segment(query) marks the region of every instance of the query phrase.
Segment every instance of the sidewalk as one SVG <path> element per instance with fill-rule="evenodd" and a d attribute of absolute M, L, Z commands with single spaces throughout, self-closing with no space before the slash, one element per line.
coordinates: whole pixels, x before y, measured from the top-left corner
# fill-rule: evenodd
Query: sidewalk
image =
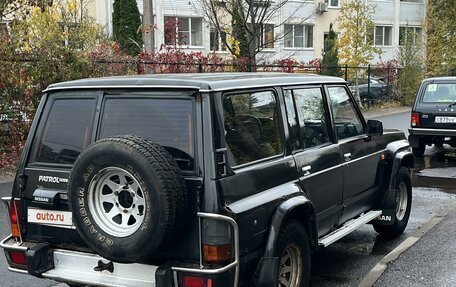
<path fill-rule="evenodd" d="M 406 112 L 411 112 L 412 107 L 410 106 L 403 106 L 401 107 L 397 107 L 387 108 L 381 109 L 383 108 L 378 107 L 372 110 L 363 111 L 363 114 L 366 119 L 372 119 L 384 116 L 396 114 Z"/>
<path fill-rule="evenodd" d="M 371 271 L 361 282 L 359 286 L 377 286 L 381 287 L 392 286 L 398 287 L 407 286 L 456 286 L 456 274 L 455 270 L 456 262 L 456 227 L 456 205 L 454 204 L 441 212 L 412 236 L 407 239 L 380 262 Z"/>

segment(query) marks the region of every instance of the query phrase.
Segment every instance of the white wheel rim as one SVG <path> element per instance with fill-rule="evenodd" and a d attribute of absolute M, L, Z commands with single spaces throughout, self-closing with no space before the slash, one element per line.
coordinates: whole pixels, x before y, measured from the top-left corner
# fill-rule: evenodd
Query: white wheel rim
<path fill-rule="evenodd" d="M 143 222 L 147 211 L 145 201 L 143 190 L 136 178 L 127 171 L 121 168 L 115 167 L 109 167 L 100 170 L 92 180 L 89 186 L 89 195 L 87 199 L 87 204 L 96 224 L 105 232 L 110 235 L 118 237 L 126 237 L 132 234 L 138 230 Z"/>
<path fill-rule="evenodd" d="M 396 195 L 396 216 L 397 220 L 401 221 L 405 216 L 408 202 L 407 191 L 408 191 L 407 186 L 405 182 L 401 182 L 399 185 L 398 191 Z"/>

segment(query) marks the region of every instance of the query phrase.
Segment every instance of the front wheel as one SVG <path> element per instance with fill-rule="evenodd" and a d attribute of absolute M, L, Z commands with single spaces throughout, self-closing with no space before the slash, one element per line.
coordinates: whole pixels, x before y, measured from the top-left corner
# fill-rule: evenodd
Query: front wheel
<path fill-rule="evenodd" d="M 398 236 L 402 234 L 406 227 L 410 216 L 412 200 L 412 190 L 410 174 L 406 167 L 401 167 L 398 172 L 397 176 L 396 185 L 395 211 L 394 218 L 394 224 L 386 226 L 373 224 L 375 230 L 386 237 L 393 238 Z"/>
<path fill-rule="evenodd" d="M 304 228 L 298 221 L 290 220 L 282 229 L 279 235 L 277 243 L 277 247 L 275 256 L 279 258 L 278 275 L 278 287 L 300 287 L 309 286 L 310 270 L 310 250 L 308 237 Z"/>

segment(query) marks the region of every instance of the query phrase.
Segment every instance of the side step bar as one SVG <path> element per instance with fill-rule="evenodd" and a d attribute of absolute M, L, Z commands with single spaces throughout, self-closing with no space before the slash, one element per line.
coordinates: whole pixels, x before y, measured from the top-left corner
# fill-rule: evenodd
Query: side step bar
<path fill-rule="evenodd" d="M 345 236 L 367 223 L 376 218 L 382 214 L 382 210 L 373 210 L 347 222 L 336 230 L 323 237 L 319 240 L 319 245 L 326 247 Z"/>

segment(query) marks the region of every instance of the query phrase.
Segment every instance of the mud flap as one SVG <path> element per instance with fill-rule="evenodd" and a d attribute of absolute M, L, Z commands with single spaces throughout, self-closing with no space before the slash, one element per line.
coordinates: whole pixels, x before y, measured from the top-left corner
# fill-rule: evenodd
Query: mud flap
<path fill-rule="evenodd" d="M 263 257 L 260 261 L 256 274 L 255 279 L 254 286 L 260 286 L 258 287 L 267 286 L 277 286 L 278 278 L 277 279 L 278 273 L 279 261 L 278 257 Z"/>
<path fill-rule="evenodd" d="M 410 144 L 411 147 L 418 148 L 419 146 L 419 136 L 415 135 L 409 135 L 408 140 Z"/>
<path fill-rule="evenodd" d="M 393 224 L 395 220 L 396 206 L 396 194 L 397 190 L 395 189 L 389 189 L 389 190 L 384 200 L 379 208 L 381 211 L 382 209 L 382 214 L 378 217 L 370 222 L 370 224 L 385 225 L 391 225 Z"/>

